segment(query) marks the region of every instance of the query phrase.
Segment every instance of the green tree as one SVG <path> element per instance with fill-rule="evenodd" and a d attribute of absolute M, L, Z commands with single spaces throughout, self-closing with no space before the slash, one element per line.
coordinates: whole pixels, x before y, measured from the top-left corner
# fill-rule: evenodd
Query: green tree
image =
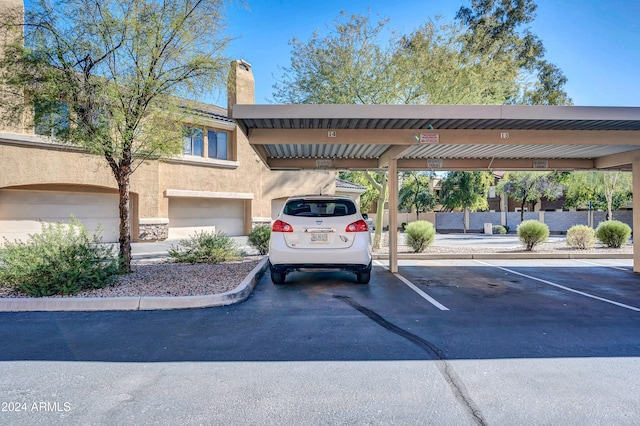
<path fill-rule="evenodd" d="M 342 11 L 340 17 L 335 20 L 326 35 L 322 35 L 319 31 L 315 31 L 308 41 L 304 42 L 294 38 L 289 43 L 292 51 L 291 66 L 282 68 L 282 80 L 274 85 L 274 98 L 278 103 L 333 104 L 398 104 L 402 99 L 398 89 L 398 81 L 403 80 L 400 59 L 395 53 L 396 38 L 393 34 L 390 40 L 385 41 L 382 33 L 389 19 L 385 19 L 373 24 L 368 16 L 348 15 Z"/>
<path fill-rule="evenodd" d="M 295 38 L 290 41 L 292 55 L 290 67 L 283 67 L 281 80 L 274 85 L 274 100 L 281 103 L 344 104 L 495 104 L 516 103 L 539 104 L 567 104 L 571 102 L 563 90 L 566 79 L 558 67 L 544 60 L 544 48 L 541 41 L 527 29 L 520 31 L 521 27 L 534 20 L 536 5 L 530 0 L 474 0 L 471 8 L 460 8 L 454 23 L 447 23 L 440 18 L 430 19 L 410 33 L 403 35 L 387 27 L 388 18 L 373 23 L 368 16 L 348 15 L 343 12 L 329 27 L 326 35 L 316 30 L 306 43 Z"/>
<path fill-rule="evenodd" d="M 367 171 L 350 171 L 348 172 L 340 172 L 340 177 L 344 179 L 368 187 L 367 191 L 361 195 L 361 212 L 369 212 L 373 204 L 373 200 L 377 201 L 376 212 L 376 220 L 373 247 L 380 250 L 382 243 L 382 232 L 384 220 L 384 206 L 387 200 L 387 190 L 388 180 L 387 173 L 382 171 L 375 172 Z"/>
<path fill-rule="evenodd" d="M 360 195 L 360 208 L 362 213 L 369 213 L 374 202 L 378 197 L 378 193 L 377 191 L 365 176 L 366 171 L 341 171 L 339 174 L 340 179 L 366 187 L 368 189 Z"/>
<path fill-rule="evenodd" d="M 366 171 L 364 176 L 378 193 L 376 213 L 376 223 L 373 244 L 373 248 L 380 249 L 382 245 L 382 233 L 384 214 L 384 208 L 386 201 L 387 203 L 388 176 L 387 172 L 378 171 L 374 173 Z"/>
<path fill-rule="evenodd" d="M 130 177 L 144 160 L 180 153 L 182 145 L 182 124 L 188 105 L 178 99 L 223 86 L 229 62 L 222 54 L 229 40 L 221 34 L 223 5 L 222 0 L 185 0 L 178 2 L 143 0 L 37 0 L 29 4 L 22 20 L 22 10 L 5 10 L 0 19 L 0 30 L 12 35 L 4 38 L 3 55 L 0 60 L 0 84 L 13 90 L 12 98 L 19 100 L 6 109 L 5 117 L 16 119 L 28 114 L 36 104 L 36 116 L 62 115 L 68 125 L 55 134 L 60 139 L 85 148 L 89 152 L 103 157 L 116 179 L 119 193 L 120 226 L 119 231 L 120 255 L 123 269 L 130 270 L 131 253 L 129 200 Z"/>
<path fill-rule="evenodd" d="M 290 42 L 292 49 L 291 67 L 284 67 L 282 80 L 274 85 L 274 100 L 283 103 L 347 104 L 395 104 L 401 102 L 402 98 L 397 81 L 403 77 L 401 70 L 402 63 L 395 53 L 395 36 L 389 41 L 384 42 L 382 34 L 388 19 L 372 24 L 367 16 L 347 15 L 343 12 L 335 21 L 328 34 L 322 36 L 317 30 L 306 43 L 295 39 Z M 366 172 L 361 175 L 378 195 L 374 247 L 380 248 L 382 241 L 382 235 L 384 207 L 387 197 L 387 186 L 388 178 L 386 172 Z"/>
<path fill-rule="evenodd" d="M 533 0 L 471 0 L 471 7 L 461 7 L 455 18 L 464 25 L 466 29 L 462 37 L 463 51 L 481 57 L 485 62 L 507 65 L 497 69 L 491 81 L 519 82 L 512 85 L 505 103 L 518 104 L 559 105 L 567 105 L 572 102 L 563 88 L 567 80 L 559 68 L 544 59 L 545 48 L 541 40 L 525 26 L 535 19 L 537 6 Z"/>
<path fill-rule="evenodd" d="M 455 171 L 453 172 L 448 172 L 441 185 L 440 197 L 442 206 L 450 210 L 457 209 L 461 209 L 472 212 L 480 210 L 486 210 L 488 206 L 487 196 L 494 179 L 491 172 L 483 171 L 476 171 L 472 172 L 464 171 Z M 463 219 L 464 231 L 466 234 L 467 228 L 466 223 Z"/>
<path fill-rule="evenodd" d="M 344 104 L 494 104 L 538 102 L 551 104 L 569 102 L 561 88 L 566 81 L 557 67 L 544 62 L 542 43 L 529 32 L 519 33 L 519 27 L 533 21 L 535 8 L 531 1 L 524 0 L 520 3 L 503 0 L 505 10 L 492 0 L 474 1 L 471 8 L 462 8 L 458 14 L 457 22 L 452 24 L 444 23 L 440 19 L 430 20 L 410 34 L 401 35 L 394 31 L 387 31 L 388 19 L 372 23 L 368 16 L 347 15 L 343 12 L 328 29 L 327 33 L 314 32 L 308 41 L 291 40 L 291 65 L 283 68 L 281 80 L 274 85 L 274 100 L 282 103 Z M 369 176 L 379 186 L 378 209 L 382 208 L 386 199 L 386 179 L 379 174 L 377 180 Z"/>
<path fill-rule="evenodd" d="M 347 15 L 343 12 L 324 35 L 317 31 L 305 42 L 293 39 L 290 43 L 292 49 L 291 66 L 283 68 L 282 80 L 274 85 L 274 99 L 281 103 L 346 104 L 394 104 L 478 102 L 484 95 L 476 96 L 479 91 L 475 88 L 486 80 L 482 75 L 473 79 L 452 75 L 461 68 L 461 64 L 474 62 L 473 58 L 465 58 L 460 49 L 460 27 L 430 22 L 410 36 L 402 37 L 392 30 L 389 39 L 384 37 L 388 19 L 372 23 L 368 16 Z M 366 172 L 363 176 L 378 195 L 376 232 L 373 246 L 380 247 L 384 207 L 387 197 L 387 176 L 385 172 Z M 448 78 L 450 82 L 446 85 L 438 82 Z M 501 98 L 495 102 L 503 103 Z"/>
<path fill-rule="evenodd" d="M 513 68 L 512 62 L 502 61 L 493 61 L 489 56 L 465 50 L 464 36 L 467 29 L 461 24 L 444 23 L 439 19 L 429 20 L 414 31 L 402 38 L 398 50 L 398 56 L 403 62 L 403 69 L 408 74 L 405 78 L 405 94 L 406 103 L 437 104 L 505 104 L 511 93 L 517 89 L 519 83 L 515 77 L 504 78 Z"/>
<path fill-rule="evenodd" d="M 521 203 L 521 222 L 524 221 L 524 210 L 526 203 L 530 204 L 533 211 L 539 199 L 544 197 L 553 201 L 563 194 L 564 187 L 556 178 L 556 174 L 552 172 L 507 172 L 498 184 L 496 189 L 499 194 L 505 195 Z"/>
<path fill-rule="evenodd" d="M 613 220 L 613 211 L 625 205 L 632 200 L 632 178 L 631 173 L 618 171 L 602 171 L 598 172 L 573 172 L 568 175 L 565 180 L 566 191 L 565 194 L 566 199 L 565 204 L 566 207 L 575 208 L 589 206 L 597 210 L 605 210 L 607 213 L 607 220 Z"/>
<path fill-rule="evenodd" d="M 416 212 L 416 220 L 419 220 L 419 212 L 432 211 L 439 201 L 431 185 L 433 174 L 426 172 L 404 172 L 402 175 L 402 183 L 399 192 L 399 209 L 410 209 L 415 208 Z"/>

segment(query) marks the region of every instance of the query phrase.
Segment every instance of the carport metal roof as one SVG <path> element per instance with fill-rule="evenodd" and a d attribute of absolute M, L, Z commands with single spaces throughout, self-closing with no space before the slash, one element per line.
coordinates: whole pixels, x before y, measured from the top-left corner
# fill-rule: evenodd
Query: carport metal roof
<path fill-rule="evenodd" d="M 542 170 L 614 169 L 633 170 L 635 193 L 640 193 L 640 107 L 499 106 L 459 105 L 430 106 L 402 105 L 233 105 L 232 115 L 264 163 L 271 169 L 389 169 L 389 200 L 398 200 L 398 170 Z M 391 272 L 398 272 L 397 235 L 397 203 L 389 204 L 389 266 Z M 634 271 L 640 272 L 640 238 L 634 240 Z M 634 197 L 634 211 L 640 211 L 640 197 Z M 634 228 L 640 228 L 640 216 L 634 213 Z"/>
<path fill-rule="evenodd" d="M 398 169 L 431 170 L 480 169 L 510 170 L 529 169 L 595 169 L 616 168 L 629 169 L 632 161 L 640 160 L 640 107 L 497 106 L 464 105 L 234 105 L 233 117 L 267 166 L 273 169 L 381 169 L 387 167 L 389 159 L 398 159 Z"/>

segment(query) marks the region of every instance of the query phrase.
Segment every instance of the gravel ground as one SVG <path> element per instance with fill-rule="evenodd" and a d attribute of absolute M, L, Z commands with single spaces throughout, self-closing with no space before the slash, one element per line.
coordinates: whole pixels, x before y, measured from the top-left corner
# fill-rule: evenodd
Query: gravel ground
<path fill-rule="evenodd" d="M 219 264 L 179 264 L 162 261 L 133 261 L 131 274 L 118 276 L 115 282 L 103 289 L 95 289 L 83 291 L 74 296 L 53 296 L 57 297 L 112 297 L 135 296 L 193 296 L 223 293 L 235 289 L 261 260 L 263 256 L 248 256 L 241 260 Z M 23 293 L 0 287 L 0 297 L 8 298 L 15 297 L 29 297 Z"/>
<path fill-rule="evenodd" d="M 111 297 L 134 296 L 191 296 L 223 293 L 235 289 L 263 257 L 259 256 L 248 256 L 239 261 L 229 262 L 221 264 L 183 264 L 169 263 L 165 260 L 134 261 L 131 274 L 119 276 L 113 284 L 103 289 L 87 290 L 70 297 Z M 569 252 L 607 254 L 633 254 L 633 245 L 629 243 L 618 249 L 612 249 L 601 245 L 585 250 L 581 250 L 570 247 L 563 240 L 541 244 L 534 249 L 533 253 L 565 253 Z M 428 247 L 425 253 L 515 253 L 526 252 L 521 244 L 507 247 L 466 246 L 462 247 L 450 247 L 434 246 Z M 28 297 L 22 293 L 0 287 L 0 298 Z M 413 250 L 402 242 L 402 238 L 398 247 L 399 253 L 409 253 Z M 373 252 L 381 254 L 388 253 L 388 244 L 382 248 Z"/>

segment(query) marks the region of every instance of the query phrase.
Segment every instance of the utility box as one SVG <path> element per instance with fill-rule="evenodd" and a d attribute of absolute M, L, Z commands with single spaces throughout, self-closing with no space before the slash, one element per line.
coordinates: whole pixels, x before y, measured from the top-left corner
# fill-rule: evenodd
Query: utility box
<path fill-rule="evenodd" d="M 491 234 L 493 233 L 493 229 L 492 223 L 484 223 L 484 234 Z"/>

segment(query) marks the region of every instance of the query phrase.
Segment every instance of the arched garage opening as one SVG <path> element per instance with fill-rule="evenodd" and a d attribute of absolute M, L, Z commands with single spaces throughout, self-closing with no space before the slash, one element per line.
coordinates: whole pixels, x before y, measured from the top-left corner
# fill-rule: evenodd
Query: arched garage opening
<path fill-rule="evenodd" d="M 103 230 L 103 242 L 117 242 L 119 237 L 119 204 L 118 193 L 115 189 L 96 186 L 63 184 L 40 184 L 0 188 L 0 235 L 11 241 L 16 240 L 26 240 L 28 235 L 40 232 L 42 223 L 68 222 L 72 216 L 80 220 L 89 231 L 94 233 L 100 226 Z M 131 193 L 132 212 L 136 207 L 137 194 Z M 136 236 L 135 223 L 132 223 L 132 233 Z M 132 213 L 131 218 L 138 217 Z"/>
<path fill-rule="evenodd" d="M 233 105 L 233 116 L 255 150 L 267 167 L 278 170 L 389 170 L 389 200 L 398 200 L 398 172 L 404 170 L 607 170 L 633 170 L 633 192 L 640 195 L 640 107 L 493 106 L 464 105 Z M 389 202 L 390 270 L 397 273 L 397 202 Z M 633 228 L 640 229 L 640 197 L 634 197 Z M 634 272 L 640 272 L 640 239 L 634 239 Z"/>

